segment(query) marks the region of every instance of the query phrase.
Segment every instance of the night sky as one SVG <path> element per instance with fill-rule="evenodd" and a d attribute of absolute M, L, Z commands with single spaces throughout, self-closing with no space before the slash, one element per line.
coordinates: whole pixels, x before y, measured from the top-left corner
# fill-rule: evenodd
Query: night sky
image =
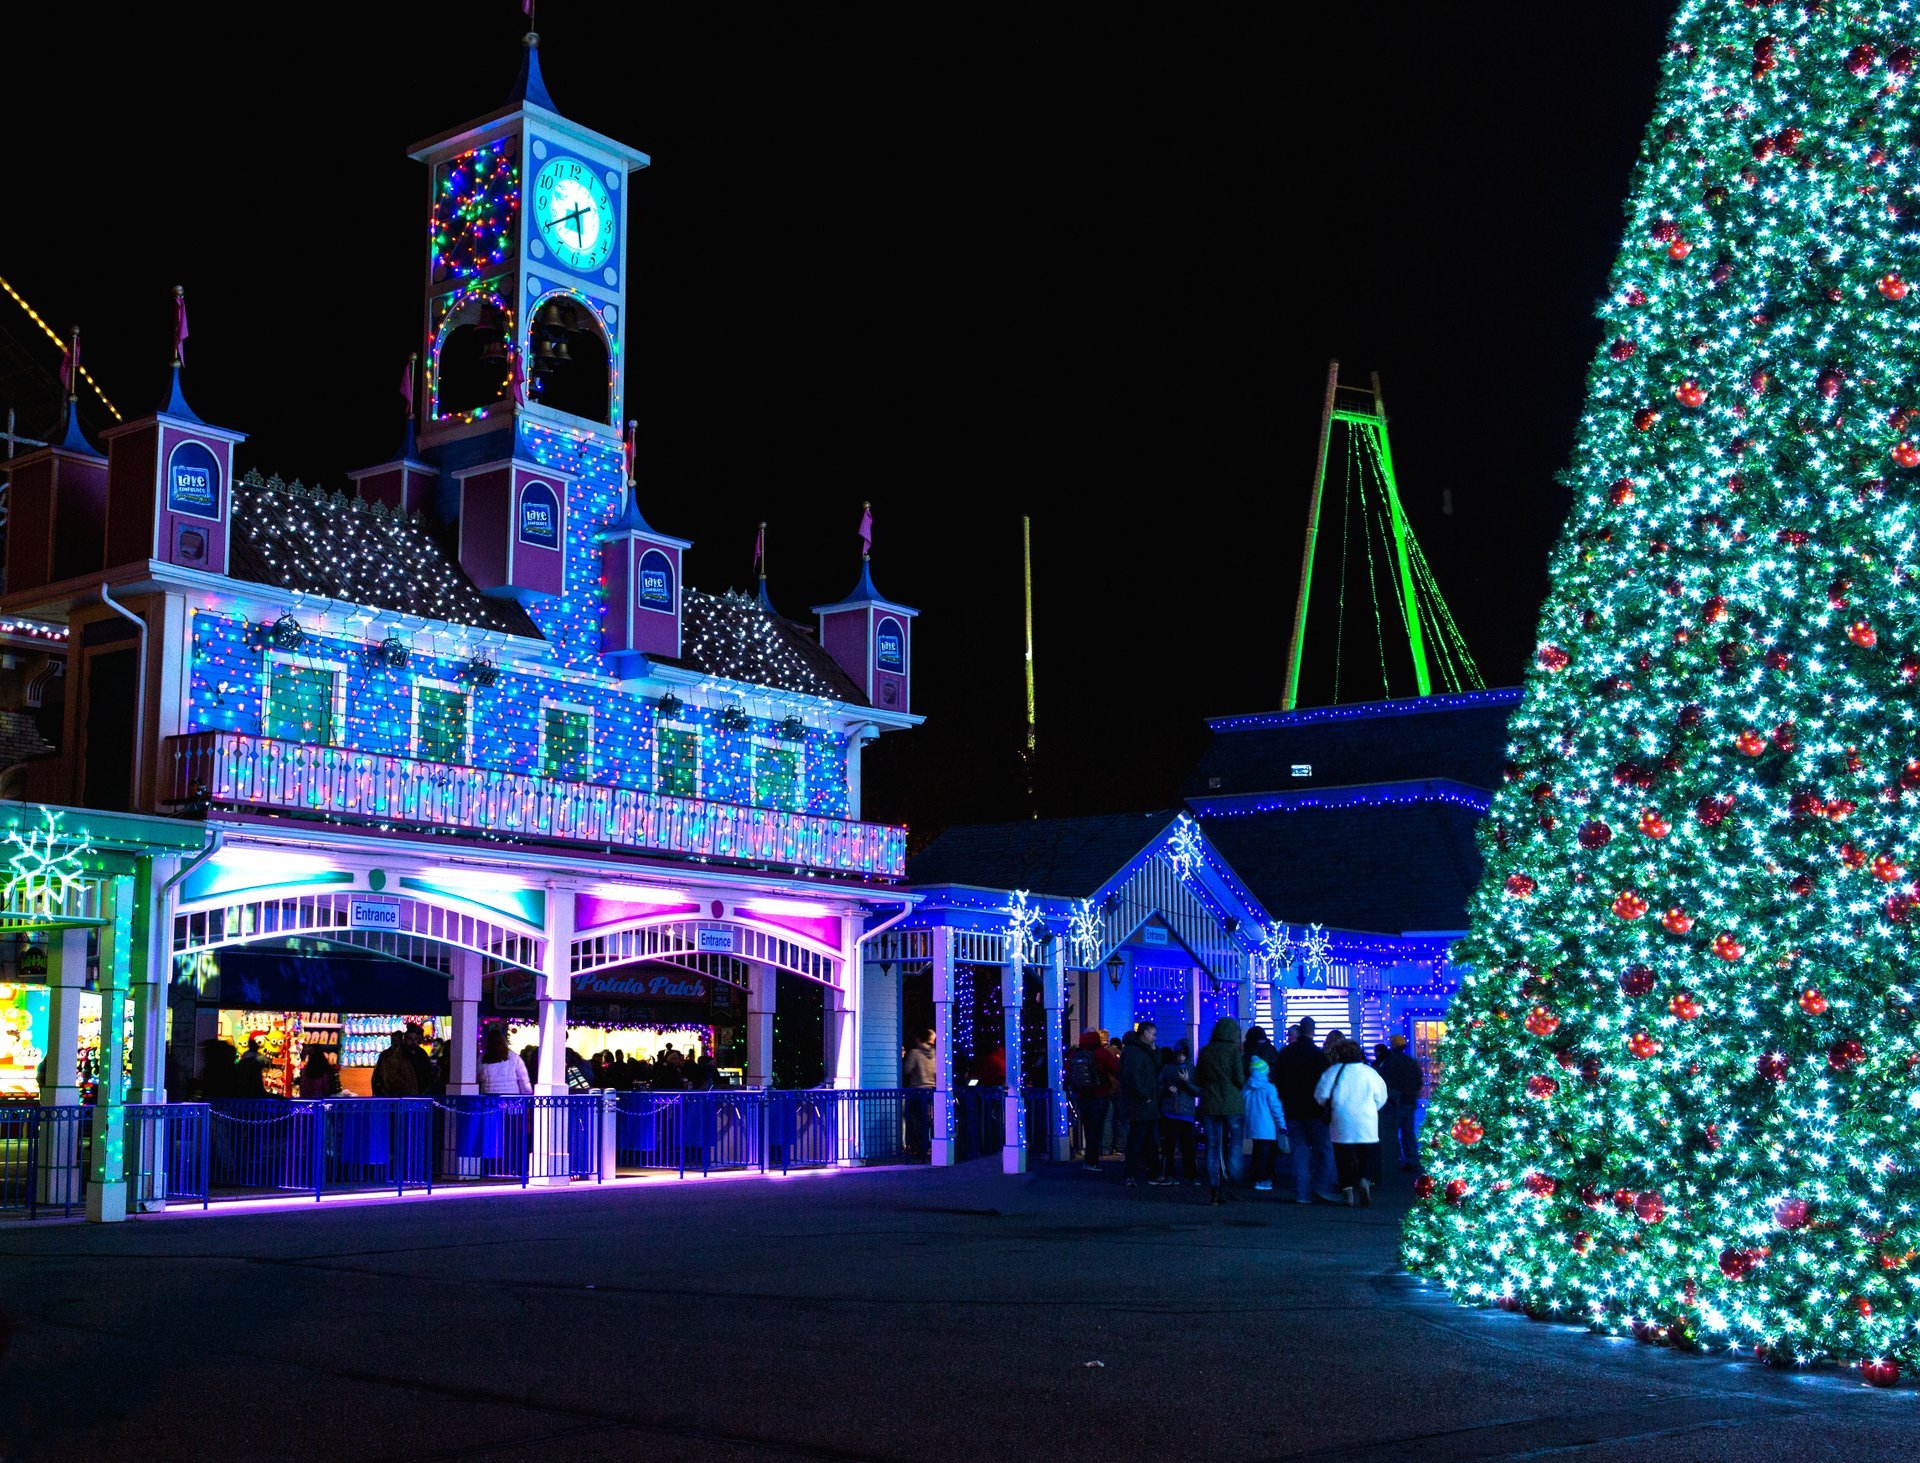
<path fill-rule="evenodd" d="M 1204 742 L 1203 716 L 1277 707 L 1326 362 L 1383 374 L 1403 501 L 1489 685 L 1513 683 L 1530 648 L 1548 548 L 1569 503 L 1560 486 L 1632 163 L 1651 108 L 1667 5 L 1267 8 L 1192 29 L 1112 11 L 1070 26 L 1028 10 L 729 16 L 723 26 L 602 20 L 620 7 L 549 0 L 540 11 L 546 81 L 563 113 L 653 154 L 632 195 L 628 414 L 642 422 L 642 506 L 658 528 L 694 539 L 689 583 L 748 587 L 755 525 L 768 519 L 773 597 L 792 616 L 845 593 L 857 573 L 859 502 L 873 500 L 880 590 L 917 607 L 915 702 L 928 724 L 868 754 L 867 816 L 942 824 L 1022 816 L 1020 515 L 1033 515 L 1042 814 L 1164 806 Z M 448 35 L 423 6 L 303 9 L 304 36 L 211 27 L 177 6 L 170 27 L 74 5 L 10 19 L 10 133 L 0 271 L 56 323 L 83 326 L 85 360 L 128 416 L 155 407 L 164 387 L 171 285 L 186 284 L 192 321 L 187 392 L 201 416 L 251 433 L 240 463 L 332 485 L 399 444 L 398 371 L 420 332 L 427 177 L 405 147 L 498 105 L 518 69 L 519 6 L 484 0 Z M 1329 698 L 1330 626 L 1310 645 L 1303 703 Z M 54 367 L 58 354 L 1 298 L 0 328 Z M 1342 700 L 1378 695 L 1364 656 L 1346 661 Z"/>

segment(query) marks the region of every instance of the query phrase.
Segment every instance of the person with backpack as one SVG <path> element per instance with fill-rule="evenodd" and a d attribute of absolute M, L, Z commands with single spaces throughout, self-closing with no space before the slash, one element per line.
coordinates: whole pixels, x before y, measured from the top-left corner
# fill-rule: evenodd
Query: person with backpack
<path fill-rule="evenodd" d="M 1143 1021 L 1124 1037 L 1121 1061 L 1121 1102 L 1127 1127 L 1125 1182 L 1128 1187 L 1150 1182 L 1156 1177 L 1157 1147 L 1159 1129 L 1158 1072 L 1155 1022 Z"/>
<path fill-rule="evenodd" d="M 1162 1155 L 1162 1176 L 1154 1182 L 1160 1185 L 1170 1185 L 1182 1181 L 1175 1178 L 1175 1153 L 1180 1152 L 1182 1179 L 1187 1186 L 1198 1186 L 1195 1156 L 1197 1135 L 1197 1100 L 1201 1094 L 1193 1079 L 1190 1047 L 1184 1038 L 1173 1049 L 1162 1051 L 1158 1081 L 1160 1116 L 1159 1126 Z"/>
<path fill-rule="evenodd" d="M 1065 1077 L 1069 1100 L 1079 1120 L 1083 1136 L 1083 1163 L 1088 1170 L 1098 1172 L 1109 1104 L 1106 1075 L 1097 1055 L 1103 1046 L 1099 1031 L 1089 1030 L 1082 1034 L 1079 1043 L 1068 1055 Z"/>
<path fill-rule="evenodd" d="M 1317 1197 L 1323 1202 L 1341 1202 L 1334 1191 L 1334 1157 L 1329 1125 L 1314 1096 L 1318 1081 L 1330 1063 L 1315 1042 L 1313 1017 L 1305 1016 L 1293 1029 L 1289 1041 L 1269 1063 L 1271 1077 L 1279 1095 L 1289 1136 L 1297 1203 L 1308 1204 Z"/>

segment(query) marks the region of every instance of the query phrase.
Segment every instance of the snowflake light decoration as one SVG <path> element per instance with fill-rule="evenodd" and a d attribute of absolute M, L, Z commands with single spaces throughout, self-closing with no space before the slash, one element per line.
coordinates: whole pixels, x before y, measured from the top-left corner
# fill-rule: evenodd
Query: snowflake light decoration
<path fill-rule="evenodd" d="M 1016 968 L 1024 967 L 1028 963 L 1030 950 L 1045 931 L 1045 919 L 1041 911 L 1030 905 L 1027 891 L 1016 890 L 1008 907 L 1009 918 L 1005 934 L 1007 963 Z"/>
<path fill-rule="evenodd" d="M 93 847 L 83 834 L 77 839 L 62 836 L 60 815 L 51 808 L 42 808 L 44 826 L 22 828 L 17 824 L 8 829 L 1 850 L 6 854 L 8 871 L 0 890 L 0 897 L 6 904 L 45 913 L 65 910 L 71 895 L 85 878 L 85 857 Z"/>
<path fill-rule="evenodd" d="M 1184 879 L 1191 878 L 1199 867 L 1203 857 L 1199 827 L 1194 820 L 1183 814 L 1176 822 L 1168 843 L 1168 856 L 1178 874 Z"/>
<path fill-rule="evenodd" d="M 1090 969 L 1098 962 L 1103 946 L 1103 925 L 1100 915 L 1090 899 L 1082 899 L 1070 914 L 1068 936 L 1078 964 Z"/>
<path fill-rule="evenodd" d="M 1316 923 L 1310 924 L 1301 954 L 1307 973 L 1316 975 L 1324 974 L 1329 964 L 1330 942 L 1322 926 Z"/>
<path fill-rule="evenodd" d="M 1266 925 L 1261 932 L 1261 944 L 1253 959 L 1256 977 L 1270 983 L 1278 982 L 1291 967 L 1298 953 L 1289 928 L 1283 924 Z"/>

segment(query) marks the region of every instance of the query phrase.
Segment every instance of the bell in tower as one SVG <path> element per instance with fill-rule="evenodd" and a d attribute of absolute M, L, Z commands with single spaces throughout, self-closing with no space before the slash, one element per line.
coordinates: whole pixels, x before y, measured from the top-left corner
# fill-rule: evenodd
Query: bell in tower
<path fill-rule="evenodd" d="M 533 399 L 545 406 L 599 423 L 608 422 L 611 405 L 608 344 L 594 313 L 568 294 L 549 295 L 536 308 L 529 330 Z"/>

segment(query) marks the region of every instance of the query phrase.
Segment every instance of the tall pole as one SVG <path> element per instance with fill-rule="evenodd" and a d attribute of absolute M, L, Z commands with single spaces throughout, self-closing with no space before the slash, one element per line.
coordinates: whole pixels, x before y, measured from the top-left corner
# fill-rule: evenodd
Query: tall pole
<path fill-rule="evenodd" d="M 1293 710 L 1297 703 L 1298 687 L 1318 529 L 1339 373 L 1339 361 L 1335 359 L 1330 362 L 1316 455 L 1315 468 L 1292 632 L 1286 662 L 1282 710 Z"/>
<path fill-rule="evenodd" d="M 1375 371 L 1371 376 L 1377 425 L 1374 430 L 1389 507 L 1389 519 L 1395 543 L 1404 619 L 1419 697 L 1431 695 L 1431 679 L 1426 657 L 1418 602 L 1415 597 L 1409 547 L 1410 532 L 1397 490 L 1387 429 L 1387 422 L 1379 374 Z"/>
<path fill-rule="evenodd" d="M 1023 756 L 1026 774 L 1026 789 L 1030 818 L 1037 819 L 1034 770 L 1036 750 L 1035 692 L 1034 683 L 1033 596 L 1031 554 L 1030 516 L 1022 515 L 1025 630 L 1025 650 L 1024 661 L 1026 726 Z"/>

